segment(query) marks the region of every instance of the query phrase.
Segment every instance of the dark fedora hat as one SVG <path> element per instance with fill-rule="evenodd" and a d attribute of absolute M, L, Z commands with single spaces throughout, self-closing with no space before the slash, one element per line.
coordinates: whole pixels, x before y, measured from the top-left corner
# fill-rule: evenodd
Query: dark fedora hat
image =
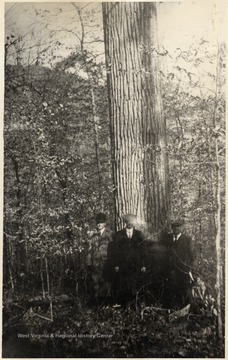
<path fill-rule="evenodd" d="M 174 220 L 176 221 L 172 221 L 171 224 L 172 227 L 179 227 L 183 225 L 183 221 L 179 220 Z"/>
<path fill-rule="evenodd" d="M 98 213 L 96 216 L 96 222 L 99 223 L 105 223 L 107 219 L 106 215 L 103 213 Z"/>

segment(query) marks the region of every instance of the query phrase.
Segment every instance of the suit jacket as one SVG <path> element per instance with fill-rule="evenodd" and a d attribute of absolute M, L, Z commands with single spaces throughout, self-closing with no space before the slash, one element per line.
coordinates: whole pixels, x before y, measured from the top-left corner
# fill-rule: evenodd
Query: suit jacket
<path fill-rule="evenodd" d="M 181 235 L 178 240 L 174 241 L 173 238 L 173 234 L 166 234 L 163 240 L 163 244 L 166 248 L 168 271 L 176 270 L 186 274 L 187 273 L 192 270 L 195 261 L 193 248 L 192 239 L 188 236 L 181 234 Z"/>
<path fill-rule="evenodd" d="M 114 269 L 117 265 L 119 268 L 119 276 L 134 276 L 140 273 L 141 268 L 144 264 L 145 255 L 144 244 L 144 235 L 138 230 L 134 229 L 131 239 L 127 238 L 126 229 L 124 228 L 116 233 L 114 237 L 114 241 L 109 244 L 108 251 L 108 256 L 107 263 L 110 275 L 113 276 L 114 272 Z"/>

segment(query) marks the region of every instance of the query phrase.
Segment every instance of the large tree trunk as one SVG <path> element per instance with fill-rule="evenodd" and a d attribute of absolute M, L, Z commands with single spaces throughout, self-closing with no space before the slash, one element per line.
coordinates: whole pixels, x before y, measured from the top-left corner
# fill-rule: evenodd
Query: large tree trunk
<path fill-rule="evenodd" d="M 168 215 L 169 206 L 168 169 L 166 149 L 166 136 L 161 94 L 159 64 L 159 54 L 157 36 L 157 19 L 155 3 L 141 3 L 137 2 L 127 3 L 123 2 L 115 3 L 103 3 L 103 12 L 106 56 L 110 109 L 112 152 L 113 172 L 115 191 L 115 204 L 117 217 L 116 221 L 118 229 L 122 224 L 121 218 L 124 213 L 135 213 L 142 222 L 147 225 L 148 230 L 155 238 L 164 225 Z"/>

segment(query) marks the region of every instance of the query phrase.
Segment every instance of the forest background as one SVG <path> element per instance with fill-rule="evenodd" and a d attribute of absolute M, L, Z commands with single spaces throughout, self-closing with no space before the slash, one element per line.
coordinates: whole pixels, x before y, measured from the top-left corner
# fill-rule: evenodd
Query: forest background
<path fill-rule="evenodd" d="M 30 4 L 8 3 L 5 9 L 5 86 L 4 119 L 4 241 L 3 255 L 4 265 L 3 292 L 5 306 L 12 310 L 12 303 L 25 306 L 32 299 L 41 302 L 46 299 L 51 307 L 50 298 L 64 296 L 76 298 L 82 294 L 86 297 L 84 283 L 86 275 L 85 260 L 89 231 L 94 229 L 94 215 L 101 210 L 108 215 L 110 228 L 115 229 L 113 209 L 113 190 L 110 149 L 108 106 L 103 40 L 101 4 L 69 3 Z M 197 272 L 205 282 L 212 297 L 216 297 L 216 230 L 217 192 L 219 188 L 221 212 L 221 234 L 222 271 L 224 275 L 225 222 L 225 49 L 223 9 L 219 7 L 220 2 L 189 1 L 184 3 L 158 3 L 158 25 L 160 37 L 161 73 L 164 109 L 167 127 L 167 138 L 171 187 L 172 217 L 185 219 L 185 230 L 193 239 L 197 255 Z M 49 307 L 45 315 L 43 309 L 37 310 L 40 316 L 53 317 L 56 311 Z M 217 161 L 220 168 L 219 183 L 217 177 Z M 216 154 L 216 142 L 219 150 Z"/>

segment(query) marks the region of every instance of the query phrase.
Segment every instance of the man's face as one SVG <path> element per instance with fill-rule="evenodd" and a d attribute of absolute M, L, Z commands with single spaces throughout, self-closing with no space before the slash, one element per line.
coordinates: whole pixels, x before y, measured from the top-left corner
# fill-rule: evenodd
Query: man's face
<path fill-rule="evenodd" d="M 176 235 L 180 234 L 181 230 L 181 227 L 179 226 L 173 226 L 172 228 L 174 236 L 175 235 Z"/>
<path fill-rule="evenodd" d="M 97 228 L 98 230 L 102 230 L 104 227 L 105 229 L 106 223 L 97 223 Z"/>
<path fill-rule="evenodd" d="M 128 229 L 132 229 L 134 226 L 135 225 L 131 222 L 127 222 L 129 223 L 126 223 L 126 228 Z"/>

